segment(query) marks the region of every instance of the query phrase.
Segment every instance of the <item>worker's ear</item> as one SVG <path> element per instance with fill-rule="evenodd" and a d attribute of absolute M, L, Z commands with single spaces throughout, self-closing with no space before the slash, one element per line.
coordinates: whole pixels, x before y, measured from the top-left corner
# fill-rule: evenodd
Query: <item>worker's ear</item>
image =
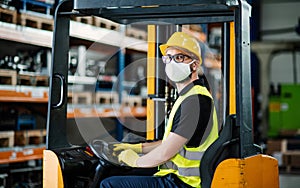
<path fill-rule="evenodd" d="M 199 65 L 199 64 L 196 60 L 196 62 L 192 64 L 192 70 L 195 71 L 196 71 Z"/>

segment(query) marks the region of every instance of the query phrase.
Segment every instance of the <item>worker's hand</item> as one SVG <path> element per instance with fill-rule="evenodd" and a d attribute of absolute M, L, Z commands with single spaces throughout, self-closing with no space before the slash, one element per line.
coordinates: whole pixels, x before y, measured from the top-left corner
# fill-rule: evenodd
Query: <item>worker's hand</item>
<path fill-rule="evenodd" d="M 123 151 L 119 154 L 118 158 L 119 162 L 122 162 L 128 165 L 129 166 L 133 167 L 137 167 L 137 163 L 136 165 L 137 160 L 139 157 L 139 155 L 137 153 L 130 149 L 128 149 Z"/>
<path fill-rule="evenodd" d="M 113 151 L 116 152 L 122 150 L 130 149 L 137 153 L 142 153 L 142 143 L 135 144 L 121 143 L 119 144 L 113 144 Z"/>

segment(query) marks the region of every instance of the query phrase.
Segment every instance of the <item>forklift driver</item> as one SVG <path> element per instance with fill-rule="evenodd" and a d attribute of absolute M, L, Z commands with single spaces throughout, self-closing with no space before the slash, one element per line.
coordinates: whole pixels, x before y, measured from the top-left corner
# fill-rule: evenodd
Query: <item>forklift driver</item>
<path fill-rule="evenodd" d="M 183 32 L 175 32 L 169 39 L 166 44 L 159 45 L 162 53 L 162 59 L 165 64 L 165 71 L 169 79 L 175 83 L 179 96 L 174 104 L 172 108 L 162 141 L 157 141 L 148 143 L 128 144 L 124 143 L 114 144 L 114 152 L 121 152 L 118 156 L 119 161 L 125 163 L 129 166 L 143 168 L 154 167 L 158 166 L 160 170 L 152 176 L 114 176 L 104 179 L 100 184 L 100 188 L 145 188 L 162 187 L 166 188 L 185 187 L 201 187 L 200 170 L 200 163 L 202 156 L 205 151 L 218 137 L 218 124 L 213 100 L 209 91 L 205 86 L 205 79 L 198 76 L 199 69 L 202 62 L 200 48 L 197 39 Z"/>

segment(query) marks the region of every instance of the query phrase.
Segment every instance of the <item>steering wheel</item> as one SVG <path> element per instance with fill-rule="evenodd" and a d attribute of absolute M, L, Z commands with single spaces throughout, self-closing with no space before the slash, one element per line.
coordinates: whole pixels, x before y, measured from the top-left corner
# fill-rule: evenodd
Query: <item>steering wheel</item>
<path fill-rule="evenodd" d="M 113 145 L 108 143 L 102 140 L 92 140 L 89 145 L 89 146 L 93 152 L 99 159 L 103 160 L 107 163 L 111 164 L 118 167 L 122 167 L 129 166 L 122 162 L 119 162 L 118 158 L 118 154 L 120 153 L 115 153 L 111 147 L 109 147 Z"/>

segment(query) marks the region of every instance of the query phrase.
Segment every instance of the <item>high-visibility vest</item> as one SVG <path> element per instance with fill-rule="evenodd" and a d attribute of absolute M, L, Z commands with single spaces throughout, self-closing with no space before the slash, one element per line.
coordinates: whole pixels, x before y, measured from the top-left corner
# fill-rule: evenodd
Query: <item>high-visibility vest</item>
<path fill-rule="evenodd" d="M 200 177 L 200 165 L 201 159 L 205 151 L 218 137 L 218 125 L 216 112 L 213 102 L 212 105 L 211 115 L 208 124 L 203 137 L 199 146 L 197 147 L 190 148 L 184 145 L 176 155 L 167 162 L 161 166 L 159 170 L 155 175 L 158 176 L 164 176 L 168 174 L 173 173 L 177 175 L 179 179 L 180 179 L 187 184 L 193 187 L 200 187 L 201 180 Z M 171 131 L 174 117 L 181 103 L 188 97 L 192 95 L 196 95 L 200 94 L 209 97 L 213 101 L 212 97 L 208 90 L 204 87 L 199 85 L 194 85 L 185 95 L 179 96 L 174 105 L 171 111 L 164 135 L 163 142 L 168 136 Z"/>

